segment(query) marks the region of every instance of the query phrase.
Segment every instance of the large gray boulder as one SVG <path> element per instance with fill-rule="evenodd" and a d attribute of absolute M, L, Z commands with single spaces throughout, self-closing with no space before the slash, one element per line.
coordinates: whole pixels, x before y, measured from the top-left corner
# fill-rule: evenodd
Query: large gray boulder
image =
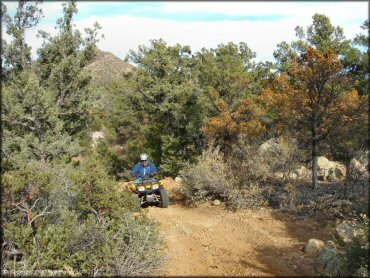
<path fill-rule="evenodd" d="M 338 236 L 346 243 L 347 243 L 351 242 L 355 235 L 354 227 L 353 227 L 349 222 L 345 221 L 337 225 L 336 226 L 336 231 Z"/>
<path fill-rule="evenodd" d="M 325 245 L 323 241 L 316 239 L 310 239 L 306 245 L 304 251 L 305 253 L 311 257 L 316 257 L 323 249 Z"/>

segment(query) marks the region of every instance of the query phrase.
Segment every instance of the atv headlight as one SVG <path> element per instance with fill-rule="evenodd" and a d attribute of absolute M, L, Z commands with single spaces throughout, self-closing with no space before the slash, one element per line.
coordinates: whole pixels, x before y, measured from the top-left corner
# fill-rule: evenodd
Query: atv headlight
<path fill-rule="evenodd" d="M 145 187 L 144 186 L 140 186 L 139 188 L 138 186 L 138 191 L 145 191 Z"/>
<path fill-rule="evenodd" d="M 152 189 L 153 187 L 153 191 L 154 190 L 159 188 L 159 186 L 160 185 L 156 184 L 154 185 L 153 185 Z"/>

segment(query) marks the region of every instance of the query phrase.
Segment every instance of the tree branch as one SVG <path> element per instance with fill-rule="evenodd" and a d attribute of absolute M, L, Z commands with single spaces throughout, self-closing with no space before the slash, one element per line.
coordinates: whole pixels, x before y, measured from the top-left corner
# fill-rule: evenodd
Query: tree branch
<path fill-rule="evenodd" d="M 47 214 L 49 214 L 52 212 L 50 211 L 47 212 L 46 210 L 52 205 L 50 203 L 49 205 L 45 207 L 43 211 L 41 213 L 34 217 L 33 218 L 29 223 L 30 226 L 35 220 L 36 219 L 39 217 L 43 216 Z"/>

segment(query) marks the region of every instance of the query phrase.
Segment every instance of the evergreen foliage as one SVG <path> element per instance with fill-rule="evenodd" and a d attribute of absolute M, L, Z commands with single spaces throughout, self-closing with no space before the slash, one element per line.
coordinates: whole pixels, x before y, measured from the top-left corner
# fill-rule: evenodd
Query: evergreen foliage
<path fill-rule="evenodd" d="M 25 32 L 36 25 L 42 13 L 35 3 L 20 1 L 14 19 L 7 14 L 6 7 L 2 4 L 2 13 L 8 32 L 12 37 L 11 43 L 3 42 L 4 48 L 2 55 L 5 68 L 2 84 L 2 139 L 2 215 L 4 226 L 2 241 L 2 271 L 11 267 L 8 254 L 16 252 L 23 262 L 23 266 L 18 266 L 16 270 L 38 270 L 43 269 L 56 270 L 71 269 L 75 273 L 89 276 L 98 275 L 141 275 L 149 271 L 157 270 L 161 257 L 157 249 L 161 244 L 155 223 L 148 222 L 139 210 L 140 219 L 134 219 L 131 214 L 138 211 L 134 197 L 130 193 L 119 190 L 111 169 L 111 165 L 104 160 L 98 150 L 91 148 L 88 135 L 91 131 L 89 126 L 94 119 L 89 107 L 97 107 L 100 99 L 96 94 L 92 94 L 91 79 L 83 70 L 94 58 L 99 27 L 98 23 L 86 30 L 87 37 L 83 38 L 81 33 L 72 27 L 73 16 L 77 11 L 76 2 L 72 1 L 64 5 L 64 15 L 57 23 L 59 32 L 54 38 L 44 32 L 39 32 L 45 40 L 38 52 L 38 60 L 32 61 L 30 56 L 31 50 L 25 41 Z M 140 263 L 146 264 L 149 268 L 132 267 L 140 258 Z M 148 250 L 154 251 L 148 257 Z M 76 163 L 76 156 L 81 158 Z M 144 241 L 149 237 L 150 241 Z"/>
<path fill-rule="evenodd" d="M 264 205 L 270 196 L 269 186 L 277 181 L 275 171 L 281 171 L 287 180 L 302 152 L 311 152 L 314 161 L 319 152 L 349 163 L 368 143 L 366 120 L 368 111 L 368 35 L 357 35 L 353 41 L 345 38 L 342 28 L 333 26 L 326 15 L 315 14 L 311 25 L 306 28 L 296 27 L 297 40 L 290 43 L 281 42 L 274 53 L 275 62 L 253 63 L 256 55 L 245 42 L 221 44 L 214 48 L 192 52 L 189 46 L 169 45 L 162 39 L 155 39 L 131 52 L 126 59 L 138 66 L 118 79 L 92 83 L 87 67 L 95 60 L 101 27 L 96 23 L 83 34 L 74 28 L 73 19 L 78 10 L 75 0 L 63 5 L 63 16 L 57 22 L 58 33 L 54 36 L 38 31 L 43 40 L 36 60 L 31 60 L 31 49 L 25 39 L 26 31 L 36 26 L 43 14 L 37 2 L 20 1 L 14 18 L 8 15 L 5 4 L 1 5 L 1 13 L 6 32 L 11 38 L 10 43 L 3 40 L 2 105 L 2 214 L 4 226 L 2 270 L 10 268 L 4 251 L 17 251 L 25 264 L 17 268 L 31 270 L 48 269 L 55 270 L 70 269 L 77 274 L 130 276 L 151 275 L 160 268 L 162 257 L 160 250 L 162 242 L 155 223 L 151 221 L 138 209 L 133 195 L 118 189 L 119 179 L 130 179 L 129 172 L 137 162 L 140 152 L 146 152 L 158 167 L 161 176 L 183 176 L 185 194 L 190 200 L 221 199 L 234 209 Z M 263 140 L 284 134 L 279 152 L 262 154 L 259 148 Z M 93 131 L 102 131 L 106 137 L 92 146 L 90 137 Z M 367 20 L 362 27 L 367 31 L 370 24 Z M 294 186 L 290 183 L 286 187 L 294 193 Z M 292 133 L 300 140 L 287 139 Z M 313 185 L 317 182 L 314 174 Z"/>

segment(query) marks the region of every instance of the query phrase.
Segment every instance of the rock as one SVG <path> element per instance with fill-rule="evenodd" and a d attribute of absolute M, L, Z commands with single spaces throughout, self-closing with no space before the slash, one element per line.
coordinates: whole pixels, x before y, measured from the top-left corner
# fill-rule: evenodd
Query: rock
<path fill-rule="evenodd" d="M 328 160 L 325 156 L 321 156 L 319 157 L 318 158 L 318 179 L 320 180 L 327 181 L 325 180 L 332 181 L 339 181 L 344 179 L 345 175 L 345 166 L 341 163 Z M 312 168 L 312 160 L 309 164 L 309 168 Z"/>
<path fill-rule="evenodd" d="M 284 177 L 284 173 L 282 172 L 276 172 L 274 175 L 275 177 L 279 179 L 283 179 Z M 289 178 L 292 179 L 297 179 L 298 177 L 298 175 L 294 172 L 293 172 L 289 174 Z"/>
<path fill-rule="evenodd" d="M 325 157 L 324 156 L 320 156 L 319 158 L 318 156 L 318 163 L 317 161 L 318 167 L 318 171 L 328 170 L 329 169 L 333 167 L 335 165 L 332 162 Z"/>
<path fill-rule="evenodd" d="M 316 239 L 310 239 L 306 245 L 304 251 L 307 254 L 311 257 L 313 257 L 317 256 L 324 247 L 325 245 L 323 241 Z"/>
<path fill-rule="evenodd" d="M 275 177 L 279 179 L 283 179 L 284 175 L 282 172 L 276 172 L 274 175 Z"/>
<path fill-rule="evenodd" d="M 181 183 L 182 182 L 182 178 L 180 177 L 176 177 L 175 180 L 176 182 Z"/>
<path fill-rule="evenodd" d="M 222 203 L 220 201 L 216 199 L 217 200 L 215 200 L 211 203 L 215 206 L 218 206 Z"/>
<path fill-rule="evenodd" d="M 346 169 L 345 171 L 345 166 L 339 163 L 335 162 L 334 161 L 334 166 L 328 170 L 328 174 L 326 178 L 329 181 L 339 181 L 344 179 L 345 177 Z"/>
<path fill-rule="evenodd" d="M 262 144 L 261 144 L 259 148 L 259 152 L 263 153 L 268 152 L 272 152 L 276 151 L 280 149 L 279 141 L 280 140 L 276 138 L 272 138 L 266 141 Z"/>
<path fill-rule="evenodd" d="M 328 248 L 321 252 L 317 260 L 317 262 L 321 271 L 330 276 L 339 276 L 343 267 L 343 261 L 340 254 L 338 253 L 336 249 L 332 248 Z"/>
<path fill-rule="evenodd" d="M 354 228 L 346 221 L 344 221 L 336 226 L 336 231 L 338 236 L 346 243 L 347 243 L 351 242 L 354 237 Z"/>
<path fill-rule="evenodd" d="M 352 275 L 352 277 L 369 277 L 369 270 L 365 267 L 363 266 L 361 267 L 355 271 Z"/>
<path fill-rule="evenodd" d="M 307 177 L 309 172 L 305 166 L 301 166 L 298 168 L 294 170 L 296 171 L 294 171 L 297 176 L 297 178 L 302 178 Z"/>
<path fill-rule="evenodd" d="M 105 135 L 104 133 L 99 131 L 96 131 L 92 133 L 92 146 L 95 147 L 96 147 L 99 141 L 103 139 L 105 139 Z"/>

